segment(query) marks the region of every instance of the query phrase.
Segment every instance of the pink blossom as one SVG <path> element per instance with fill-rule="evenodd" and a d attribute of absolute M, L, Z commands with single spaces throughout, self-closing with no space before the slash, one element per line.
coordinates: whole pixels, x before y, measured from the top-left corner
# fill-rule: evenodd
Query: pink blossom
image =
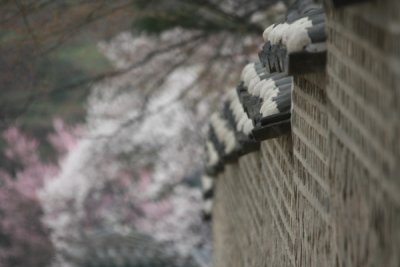
<path fill-rule="evenodd" d="M 58 173 L 59 169 L 57 165 L 43 162 L 38 153 L 39 149 L 39 145 L 38 141 L 24 134 L 17 127 L 11 127 L 4 131 L 2 135 L 7 145 L 7 147 L 4 152 L 7 159 L 19 165 L 13 174 L 9 173 L 10 170 L 0 168 L 0 236 L 6 245 L 0 246 L 0 263 L 6 266 L 32 266 L 32 267 L 49 265 L 52 260 L 54 249 L 49 237 L 49 230 L 42 223 L 42 219 L 43 211 L 37 195 L 38 191 L 42 188 L 46 179 L 53 177 Z M 67 130 L 62 121 L 55 121 L 56 133 L 52 135 L 53 142 L 56 139 L 60 144 L 65 141 L 64 150 L 59 150 L 64 153 L 73 145 L 72 135 Z"/>
<path fill-rule="evenodd" d="M 78 141 L 77 137 L 82 133 L 82 129 L 79 127 L 68 127 L 62 119 L 57 118 L 53 120 L 53 127 L 56 133 L 49 134 L 48 138 L 50 142 L 60 155 L 65 155 L 69 151 L 76 147 Z"/>
<path fill-rule="evenodd" d="M 11 127 L 3 133 L 3 137 L 9 146 L 5 151 L 5 155 L 11 160 L 15 160 L 25 165 L 34 164 L 38 162 L 39 160 L 37 153 L 38 145 L 37 141 L 28 137 L 20 132 L 18 128 L 14 127 Z"/>

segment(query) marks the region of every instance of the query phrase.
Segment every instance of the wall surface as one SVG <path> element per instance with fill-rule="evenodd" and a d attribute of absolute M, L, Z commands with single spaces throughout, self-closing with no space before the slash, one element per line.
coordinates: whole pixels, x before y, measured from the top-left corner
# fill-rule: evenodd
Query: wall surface
<path fill-rule="evenodd" d="M 217 179 L 213 216 L 213 224 L 215 251 L 215 266 L 375 266 L 400 266 L 400 61 L 400 1 L 383 0 L 332 11 L 328 15 L 328 67 L 319 73 L 294 77 L 295 84 L 293 94 L 292 131 L 288 135 L 262 142 L 260 151 L 241 157 L 238 162 L 226 166 L 224 171 Z"/>
<path fill-rule="evenodd" d="M 383 1 L 357 6 L 329 14 L 328 32 L 329 37 L 327 74 L 329 78 L 327 90 L 329 115 L 328 119 L 330 160 L 329 167 L 332 195 L 332 222 L 335 227 L 335 242 L 332 247 L 337 253 L 336 260 L 340 266 L 400 266 L 400 164 L 399 157 L 400 97 L 400 1 Z"/>
<path fill-rule="evenodd" d="M 294 169 L 293 176 L 295 196 L 294 197 L 295 208 L 296 254 L 296 264 L 293 266 L 331 266 L 331 259 L 332 255 L 330 247 L 330 241 L 332 237 L 332 222 L 330 219 L 330 197 L 331 191 L 328 176 L 328 132 L 327 128 L 328 122 L 326 90 L 326 77 L 325 73 L 319 73 L 317 74 L 295 77 L 295 84 L 293 92 L 293 102 L 292 123 L 293 139 Z"/>
<path fill-rule="evenodd" d="M 282 187 L 292 188 L 282 184 L 290 181 L 284 181 L 287 177 L 291 177 L 292 165 L 291 136 L 289 135 L 262 143 L 261 151 L 244 156 L 235 164 L 226 165 L 224 173 L 217 178 L 216 191 L 213 212 L 213 224 L 215 255 L 215 266 L 290 266 L 294 263 L 293 252 L 294 246 L 285 241 L 291 236 L 293 223 L 288 221 L 283 212 L 289 213 L 285 208 L 290 206 L 283 194 Z M 290 212 L 294 209 L 290 207 Z M 281 204 L 285 200 L 285 204 Z"/>

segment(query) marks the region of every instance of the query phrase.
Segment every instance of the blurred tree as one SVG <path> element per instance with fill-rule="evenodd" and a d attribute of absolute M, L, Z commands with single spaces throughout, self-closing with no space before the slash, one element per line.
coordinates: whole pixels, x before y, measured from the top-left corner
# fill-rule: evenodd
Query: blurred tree
<path fill-rule="evenodd" d="M 18 164 L 18 168 L 12 168 L 12 163 L 7 170 L 0 167 L 0 266 L 13 266 L 17 267 L 28 266 L 47 266 L 52 262 L 54 255 L 54 251 L 53 246 L 49 238 L 49 229 L 42 224 L 42 219 L 43 211 L 36 192 L 43 186 L 46 178 L 56 175 L 58 167 L 52 164 L 46 164 L 40 161 L 37 151 L 39 143 L 35 140 L 22 133 L 19 129 L 13 127 L 6 130 L 2 136 L 6 143 L 5 156 L 9 162 Z M 74 144 L 74 138 L 70 131 L 66 129 L 61 121 L 55 121 L 56 133 L 49 137 L 54 144 L 59 150 L 61 155 L 65 154 Z"/>
<path fill-rule="evenodd" d="M 46 224 L 51 230 L 51 239 L 58 259 L 67 266 L 85 264 L 99 266 L 105 254 L 113 256 L 115 247 L 107 248 L 110 238 L 123 242 L 136 231 L 147 237 L 151 235 L 152 253 L 160 248 L 179 259 L 192 259 L 194 251 L 206 243 L 200 224 L 201 193 L 189 182 L 185 184 L 185 177 L 193 177 L 201 166 L 201 136 L 211 100 L 237 82 L 238 73 L 246 61 L 255 57 L 255 52 L 261 41 L 261 31 L 275 16 L 269 16 L 268 6 L 283 14 L 284 8 L 278 1 L 244 0 L 164 0 L 118 0 L 114 1 L 60 0 L 14 0 L 0 2 L 0 76 L 2 88 L 1 122 L 4 129 L 14 122 L 25 126 L 31 124 L 44 128 L 43 122 L 55 115 L 69 114 L 75 105 L 82 104 L 87 93 L 87 131 L 78 145 L 67 157 L 58 175 L 47 183 L 40 196 L 44 211 Z M 101 61 L 95 59 L 89 65 L 90 51 L 70 52 L 67 47 L 86 45 L 88 40 L 101 41 L 97 47 L 110 61 L 110 66 L 99 68 Z M 77 248 L 88 249 L 88 254 L 97 253 L 91 260 L 76 252 Z M 18 176 L 20 166 L 14 164 L 12 177 Z M 70 61 L 73 55 L 86 64 Z M 131 230 L 127 237 L 121 234 L 127 227 Z M 99 232 L 108 235 L 99 239 Z M 80 108 L 76 114 L 83 114 Z"/>
<path fill-rule="evenodd" d="M 13 81 L 2 88 L 3 92 L 13 91 L 15 87 L 23 87 L 13 99 L 7 98 L 7 104 L 18 100 L 20 105 L 1 105 L 8 110 L 1 118 L 3 128 L 23 114 L 32 117 L 32 112 L 41 113 L 58 112 L 55 106 L 53 110 L 46 110 L 42 108 L 44 102 L 49 102 L 62 98 L 66 106 L 70 103 L 65 99 L 76 98 L 74 93 L 64 94 L 74 88 L 84 90 L 86 85 L 106 78 L 115 76 L 138 67 L 142 68 L 155 59 L 178 49 L 187 62 L 190 58 L 197 64 L 207 65 L 202 80 L 218 80 L 220 85 L 229 80 L 232 82 L 231 74 L 236 74 L 248 54 L 254 52 L 259 43 L 256 41 L 262 30 L 262 24 L 255 20 L 254 13 L 262 11 L 279 1 L 275 0 L 266 1 L 254 0 L 249 1 L 239 0 L 197 0 L 193 1 L 175 0 L 160 1 L 156 0 L 145 1 L 141 0 L 92 1 L 80 0 L 51 1 L 47 0 L 1 1 L 0 8 L 0 50 L 2 51 L 1 66 L 9 70 L 0 79 Z M 155 46 L 125 68 L 117 71 L 104 69 L 95 73 L 85 72 L 81 73 L 74 71 L 75 65 L 64 65 L 69 62 L 50 63 L 47 59 L 66 44 L 86 39 L 97 40 L 112 37 L 115 33 L 130 29 L 138 35 L 142 33 L 155 34 L 159 46 Z M 178 39 L 170 40 L 161 37 L 164 31 L 179 27 L 196 34 L 196 38 L 182 42 Z M 178 67 L 178 62 L 167 62 L 159 68 L 171 70 L 159 74 L 157 70 L 153 72 L 151 80 L 156 79 L 162 81 L 174 67 Z M 207 57 L 196 57 L 196 51 L 204 44 L 214 47 Z M 29 82 L 29 86 L 22 86 L 20 76 Z M 82 54 L 81 61 L 88 60 Z M 206 87 L 213 86 L 207 82 Z M 87 94 L 79 93 L 79 97 Z M 19 120 L 21 124 L 27 120 Z M 243 59 L 238 61 L 238 57 Z"/>
<path fill-rule="evenodd" d="M 99 267 L 123 266 L 124 267 L 177 267 L 181 266 L 190 267 L 196 267 L 195 263 L 189 259 L 182 259 L 177 255 L 166 253 L 168 247 L 155 241 L 151 236 L 135 231 L 114 231 L 100 230 L 94 231 L 93 229 L 90 231 L 82 231 L 81 236 L 81 240 L 74 242 L 75 249 L 64 255 L 64 258 L 68 259 L 72 266 Z M 63 262 L 59 260 L 58 265 L 63 266 Z"/>
<path fill-rule="evenodd" d="M 207 115 L 205 101 L 195 113 L 182 102 L 176 100 L 197 77 L 197 70 L 184 68 L 174 71 L 160 90 L 154 93 L 145 105 L 146 92 L 130 87 L 136 80 L 130 73 L 97 84 L 89 98 L 88 115 L 87 120 L 88 128 L 77 148 L 70 153 L 62 165 L 60 174 L 48 182 L 40 194 L 45 213 L 44 220 L 51 230 L 53 243 L 56 249 L 58 261 L 76 266 L 81 262 L 89 262 L 94 266 L 101 266 L 107 262 L 130 262 L 125 266 L 136 266 L 141 262 L 163 261 L 169 259 L 167 266 L 189 266 L 197 247 L 205 245 L 207 240 L 201 222 L 200 212 L 201 204 L 201 191 L 189 183 L 184 183 L 184 179 L 200 168 L 202 148 L 199 144 L 202 139 L 197 127 L 204 124 Z M 136 236 L 136 232 L 149 237 L 153 241 L 142 244 L 147 248 L 147 253 L 143 253 L 134 239 L 127 239 L 123 234 Z M 133 41 L 125 35 L 110 43 L 102 49 L 112 53 L 115 42 L 118 47 Z M 92 232 L 112 237 L 115 242 L 109 244 L 107 250 L 97 242 L 103 242 Z M 128 252 L 115 245 L 118 239 L 124 244 L 131 241 Z M 99 255 L 92 258 L 86 258 L 93 254 Z M 88 249 L 90 254 L 84 253 Z M 160 258 L 153 256 L 159 254 Z M 112 251 L 108 254 L 108 248 Z"/>

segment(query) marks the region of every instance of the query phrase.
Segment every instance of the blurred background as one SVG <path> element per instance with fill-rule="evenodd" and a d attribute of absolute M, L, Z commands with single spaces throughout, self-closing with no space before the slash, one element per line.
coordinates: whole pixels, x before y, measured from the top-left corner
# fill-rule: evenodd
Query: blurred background
<path fill-rule="evenodd" d="M 212 257 L 210 225 L 201 221 L 202 199 L 200 185 L 206 120 L 223 93 L 237 84 L 240 71 L 249 60 L 255 59 L 262 43 L 261 34 L 265 27 L 283 18 L 287 3 L 282 1 L 252 0 L 117 0 L 113 1 L 99 0 L 1 0 L 0 8 L 0 266 L 26 267 L 67 266 L 210 266 Z"/>

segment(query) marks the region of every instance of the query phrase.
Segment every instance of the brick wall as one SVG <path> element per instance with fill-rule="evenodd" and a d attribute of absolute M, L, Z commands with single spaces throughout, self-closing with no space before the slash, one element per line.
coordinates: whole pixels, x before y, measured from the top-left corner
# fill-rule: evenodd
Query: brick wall
<path fill-rule="evenodd" d="M 237 163 L 228 165 L 223 173 L 218 177 L 213 214 L 213 224 L 215 251 L 215 266 L 385 266 L 400 267 L 400 54 L 400 1 L 382 0 L 328 12 L 328 67 L 319 73 L 294 77 L 295 84 L 293 94 L 292 132 L 285 136 L 263 142 L 260 151 L 241 157 Z"/>
<path fill-rule="evenodd" d="M 328 32 L 330 41 L 328 48 L 328 65 L 327 70 L 329 79 L 327 89 L 329 116 L 328 120 L 330 161 L 329 165 L 332 195 L 332 222 L 335 228 L 335 242 L 331 247 L 337 251 L 336 260 L 339 266 L 400 266 L 400 194 L 399 129 L 400 122 L 399 113 L 400 45 L 400 1 L 389 1 L 385 0 L 335 12 L 329 14 Z"/>
<path fill-rule="evenodd" d="M 332 223 L 330 219 L 330 186 L 328 176 L 328 122 L 326 88 L 326 74 L 322 72 L 317 74 L 300 76 L 295 77 L 295 84 L 293 92 L 293 104 L 292 121 L 293 141 L 294 167 L 293 179 L 294 183 L 293 187 L 295 192 L 294 199 L 295 208 L 296 250 L 296 262 L 295 266 L 331 266 L 331 257 L 330 242 L 332 235 Z"/>
<path fill-rule="evenodd" d="M 213 223 L 215 254 L 215 266 L 292 266 L 294 259 L 293 227 L 294 223 L 293 216 L 292 197 L 288 194 L 287 190 L 292 188 L 286 178 L 291 176 L 292 166 L 291 135 L 263 142 L 260 151 L 241 157 L 236 164 L 227 165 L 224 172 L 217 179 L 215 199 L 213 213 Z"/>

